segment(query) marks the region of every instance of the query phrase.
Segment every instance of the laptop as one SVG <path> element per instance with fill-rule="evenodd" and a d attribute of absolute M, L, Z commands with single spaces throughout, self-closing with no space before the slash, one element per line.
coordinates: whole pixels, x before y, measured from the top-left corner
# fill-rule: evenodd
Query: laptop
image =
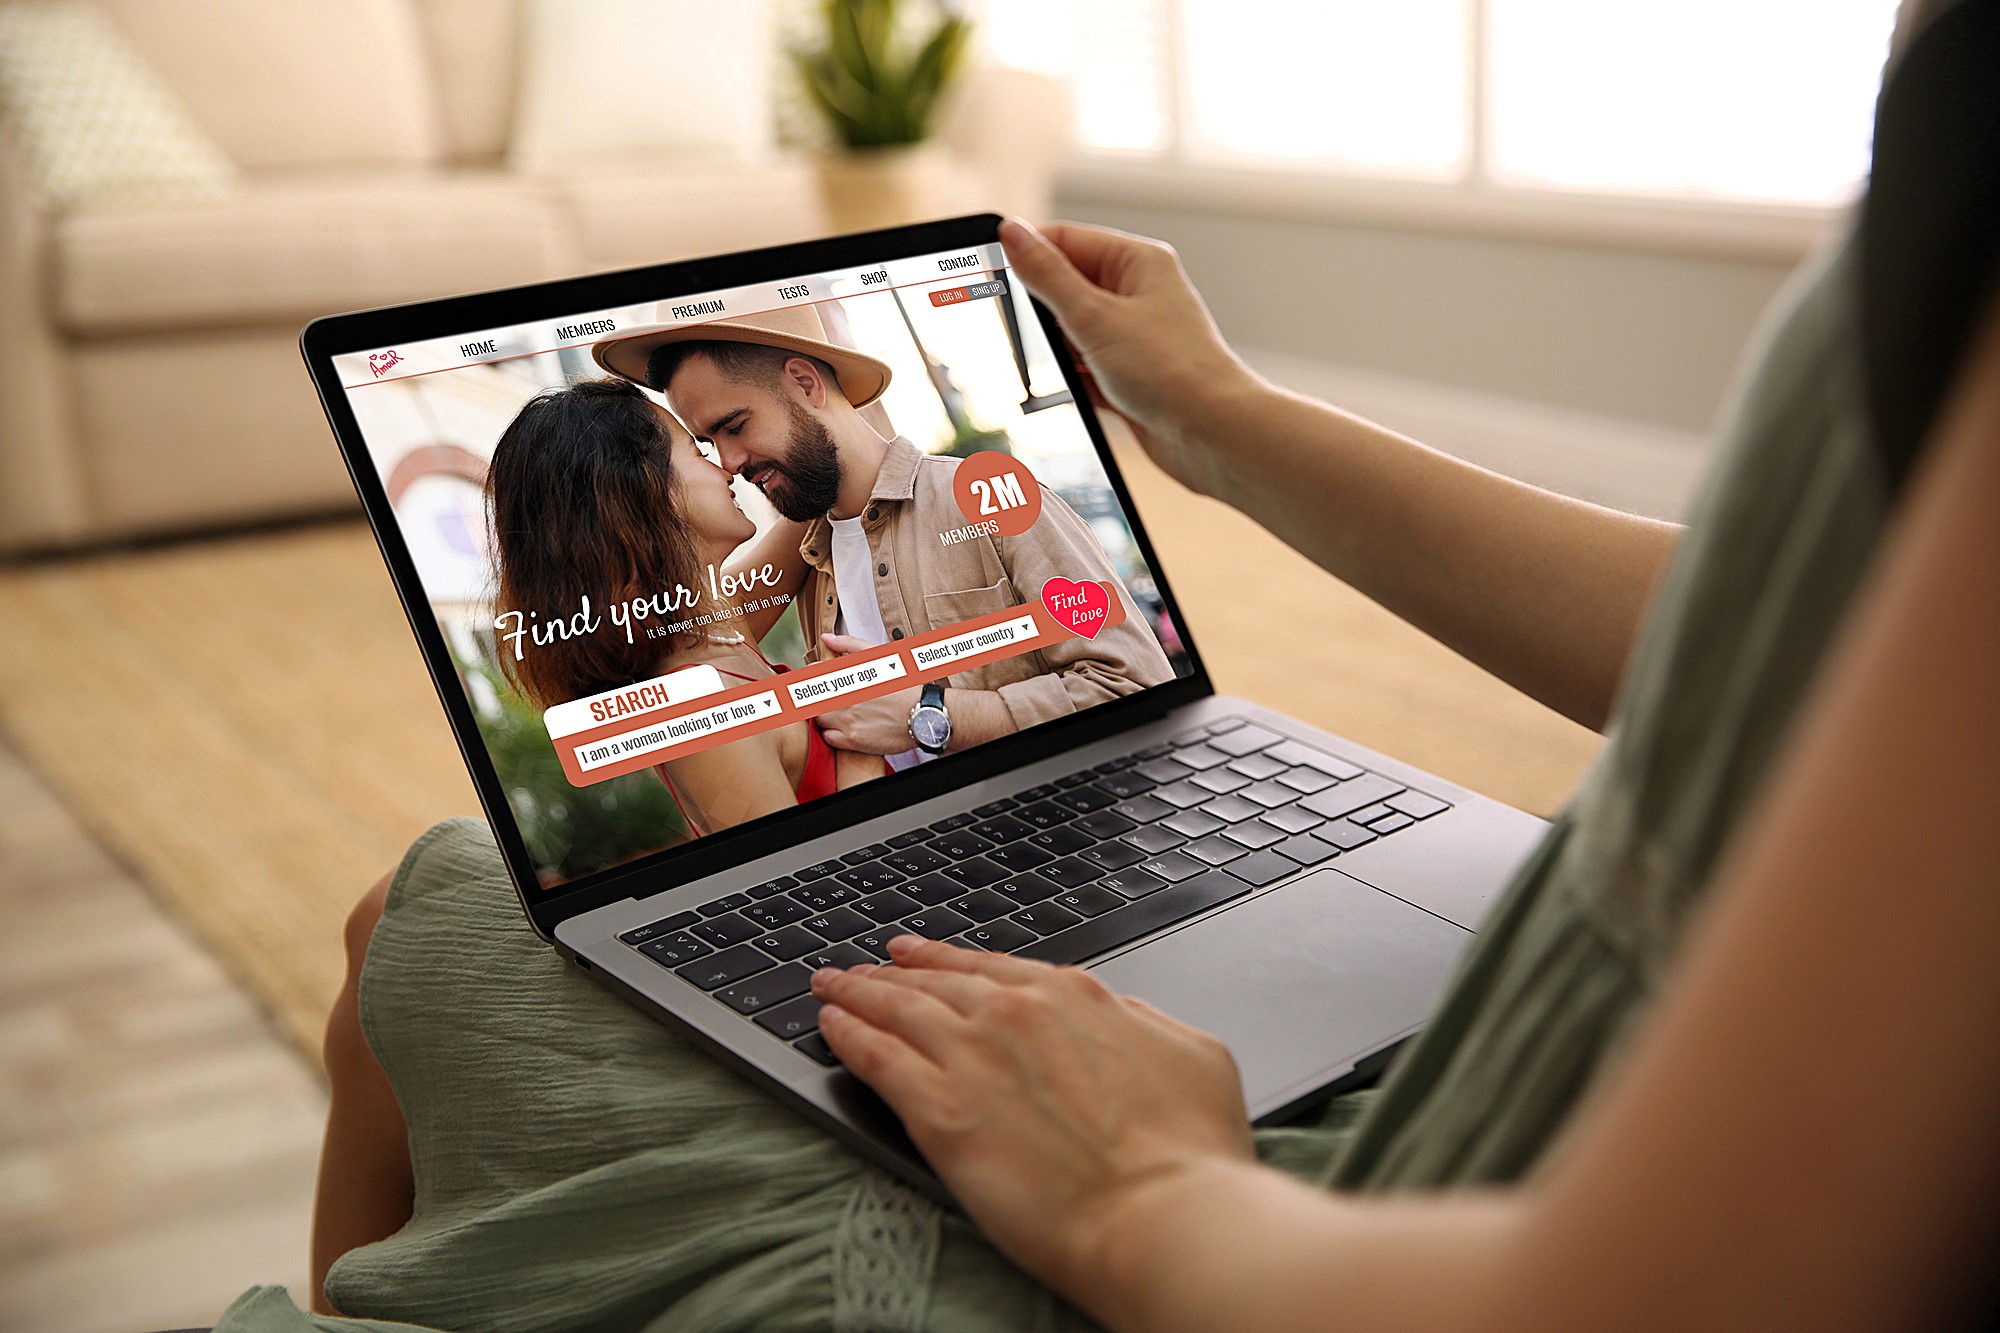
<path fill-rule="evenodd" d="M 885 1105 L 840 1065 L 816 1029 L 813 968 L 880 959 L 903 931 L 1082 968 L 1226 1040 L 1237 1058 L 1252 1119 L 1274 1123 L 1371 1074 L 1426 1018 L 1491 901 L 1544 832 L 1542 821 L 1250 701 L 1218 695 L 1054 319 L 1012 278 L 990 214 L 319 319 L 304 330 L 301 348 L 531 926 L 565 958 L 654 1018 L 670 1024 L 919 1189 L 950 1201 Z M 487 486 L 510 428 L 509 477 L 537 446 L 514 423 L 532 399 L 583 381 L 644 380 L 682 343 L 669 379 L 636 392 L 682 419 L 758 533 L 776 532 L 771 473 L 700 417 L 702 380 L 686 374 L 722 341 L 747 346 L 807 386 L 806 407 L 886 458 L 867 516 L 883 588 L 869 589 L 814 546 L 833 525 L 807 520 L 798 548 L 752 577 L 714 564 L 673 588 L 570 587 L 539 606 L 501 595 L 508 540 L 494 535 Z M 827 757 L 845 710 L 877 698 L 911 710 L 908 736 Z M 808 756 L 783 773 L 775 803 L 706 799 L 696 775 L 748 773 L 775 753 Z M 952 744 L 948 702 L 984 688 L 1008 703 L 1012 726 Z M 771 668 L 728 674 L 673 647 L 703 636 L 764 656 Z M 565 559 L 559 506 L 528 496 L 543 559 Z M 525 668 L 579 661 L 577 639 L 605 648 L 598 678 Z M 808 643 L 829 617 L 864 646 L 836 657 Z"/>

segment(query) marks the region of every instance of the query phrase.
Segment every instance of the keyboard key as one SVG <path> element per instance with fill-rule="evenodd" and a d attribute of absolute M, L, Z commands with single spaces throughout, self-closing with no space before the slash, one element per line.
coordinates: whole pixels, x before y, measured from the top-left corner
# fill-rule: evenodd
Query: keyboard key
<path fill-rule="evenodd" d="M 1254 886 L 1261 887 L 1296 872 L 1298 868 L 1293 861 L 1271 850 L 1252 853 L 1229 864 L 1226 868 L 1228 873 Z"/>
<path fill-rule="evenodd" d="M 1346 816 L 1351 822 L 1367 825 L 1393 812 L 1387 804 L 1378 802 L 1363 809 L 1355 811 Z"/>
<path fill-rule="evenodd" d="M 1049 852 L 1028 842 L 997 848 L 986 858 L 1014 872 L 1030 870 L 1053 859 Z"/>
<path fill-rule="evenodd" d="M 797 886 L 800 881 L 791 876 L 782 876 L 752 887 L 748 892 L 751 898 L 761 900 Z"/>
<path fill-rule="evenodd" d="M 984 888 L 950 901 L 945 906 L 975 922 L 983 923 L 1008 914 L 1020 906 L 1005 896 L 990 889 Z"/>
<path fill-rule="evenodd" d="M 1128 900 L 1098 885 L 1086 885 L 1080 888 L 1059 896 L 1053 901 L 1058 905 L 1085 917 L 1096 916 L 1122 905 Z"/>
<path fill-rule="evenodd" d="M 810 986 L 811 969 L 794 963 L 783 967 L 775 968 L 717 992 L 716 997 L 741 1013 L 750 1014 L 772 1007 L 806 993 Z"/>
<path fill-rule="evenodd" d="M 895 889 L 889 889 L 867 897 L 854 904 L 855 909 L 864 914 L 876 923 L 891 922 L 919 909 L 921 905 L 917 900 Z"/>
<path fill-rule="evenodd" d="M 793 891 L 791 898 L 807 907 L 810 912 L 826 911 L 836 906 L 858 900 L 865 893 L 889 886 L 887 882 L 874 884 L 864 889 L 840 881 L 857 872 L 844 870 L 839 880 L 819 880 Z M 760 921 L 764 918 L 752 916 Z"/>
<path fill-rule="evenodd" d="M 1080 786 L 1093 780 L 1094 774 L 1087 770 L 1065 775 L 1057 779 L 1054 785 L 1061 789 L 1068 789 Z"/>
<path fill-rule="evenodd" d="M 1138 772 L 1120 772 L 1100 779 L 1097 785 L 1120 799 L 1124 799 L 1140 795 L 1158 784 Z"/>
<path fill-rule="evenodd" d="M 1151 825 L 1139 828 L 1124 836 L 1119 840 L 1151 856 L 1169 850 L 1182 844 L 1186 839 L 1181 835 L 1162 825 Z"/>
<path fill-rule="evenodd" d="M 994 844 L 972 833 L 966 828 L 935 837 L 928 845 L 930 849 L 954 860 L 962 860 L 990 850 Z"/>
<path fill-rule="evenodd" d="M 968 944 L 994 952 L 1011 952 L 1039 938 L 1033 931 L 1010 920 L 995 920 L 966 932 L 962 937 Z"/>
<path fill-rule="evenodd" d="M 1101 840 L 1115 837 L 1133 829 L 1135 824 L 1110 810 L 1101 810 L 1080 818 L 1067 827 L 1081 833 Z"/>
<path fill-rule="evenodd" d="M 1179 851 L 1171 851 L 1140 864 L 1139 868 L 1170 883 L 1187 879 L 1210 868 L 1202 862 L 1190 857 Z"/>
<path fill-rule="evenodd" d="M 1338 848 L 1307 834 L 1302 834 L 1275 845 L 1272 850 L 1304 865 L 1315 865 L 1338 854 Z"/>
<path fill-rule="evenodd" d="M 1053 784 L 1041 784 L 1015 793 L 1015 799 L 1024 804 L 1042 801 L 1056 794 L 1059 788 Z"/>
<path fill-rule="evenodd" d="M 1226 768 L 1255 782 L 1277 776 L 1287 771 L 1287 765 L 1264 754 L 1251 754 L 1231 762 Z"/>
<path fill-rule="evenodd" d="M 1312 794 L 1332 785 L 1335 781 L 1332 776 L 1309 766 L 1300 766 L 1285 770 L 1277 776 L 1277 781 L 1301 794 Z"/>
<path fill-rule="evenodd" d="M 982 819 L 986 819 L 1002 813 L 1015 807 L 1018 802 L 1012 798 L 1003 798 L 974 808 L 973 814 Z"/>
<path fill-rule="evenodd" d="M 743 915 L 767 930 L 777 928 L 812 915 L 815 909 L 790 897 L 779 897 L 755 904 L 743 910 Z"/>
<path fill-rule="evenodd" d="M 715 952 L 715 948 L 687 931 L 679 931 L 651 940 L 640 946 L 642 951 L 663 965 L 673 967 L 705 957 Z"/>
<path fill-rule="evenodd" d="M 1287 833 L 1296 834 L 1312 828 L 1323 822 L 1322 818 L 1295 804 L 1265 813 L 1256 821 L 1278 828 Z"/>
<path fill-rule="evenodd" d="M 748 894 L 738 892 L 702 905 L 695 910 L 703 917 L 714 917 L 749 905 L 751 900 Z"/>
<path fill-rule="evenodd" d="M 799 879 L 803 882 L 832 876 L 846 867 L 844 862 L 836 859 L 820 862 L 808 867 L 799 873 Z"/>
<path fill-rule="evenodd" d="M 944 906 L 938 906 L 904 919 L 900 924 L 908 931 L 933 939 L 944 939 L 959 933 L 975 923 L 965 916 Z"/>
<path fill-rule="evenodd" d="M 1045 902 L 1018 911 L 1006 919 L 1014 924 L 1025 927 L 1038 935 L 1048 936 L 1080 922 L 1082 918 L 1075 913 L 1049 902 Z M 1026 948 L 1037 947 L 1031 943 Z"/>
<path fill-rule="evenodd" d="M 1214 799 L 1201 806 L 1201 812 L 1226 823 L 1234 823 L 1263 813 L 1267 807 L 1238 795 L 1231 795 Z"/>
<path fill-rule="evenodd" d="M 1421 792 L 1410 790 L 1388 800 L 1388 804 L 1394 809 L 1415 819 L 1421 820 L 1451 808 L 1447 802 Z"/>
<path fill-rule="evenodd" d="M 885 862 L 868 863 L 842 872 L 835 879 L 858 895 L 865 895 L 901 882 L 909 876 Z"/>
<path fill-rule="evenodd" d="M 996 845 L 1008 843 L 1033 833 L 1037 827 L 1022 820 L 1008 815 L 1002 814 L 972 826 L 969 832 Z"/>
<path fill-rule="evenodd" d="M 1341 780 L 1349 780 L 1361 776 L 1364 771 L 1359 766 L 1298 742 L 1287 740 L 1264 751 L 1272 758 L 1290 766 L 1305 765 L 1318 768 Z"/>
<path fill-rule="evenodd" d="M 1074 856 L 1059 860 L 1038 869 L 1037 873 L 1064 888 L 1073 888 L 1094 880 L 1104 873 L 1103 868 Z"/>
<path fill-rule="evenodd" d="M 1129 899 L 1140 897 L 1165 887 L 1165 881 L 1141 869 L 1131 868 L 1110 874 L 1095 882 L 1095 886 L 1113 891 Z"/>
<path fill-rule="evenodd" d="M 1043 801 L 1018 808 L 1012 815 L 1038 829 L 1049 829 L 1072 820 L 1078 812 L 1050 801 Z"/>
<path fill-rule="evenodd" d="M 841 859 L 849 866 L 857 866 L 876 859 L 885 855 L 892 850 L 886 843 L 876 843 L 844 855 Z"/>
<path fill-rule="evenodd" d="M 1244 789 L 1239 795 L 1267 809 L 1271 809 L 1288 804 L 1298 799 L 1298 792 L 1281 782 L 1273 780 L 1258 783 Z"/>
<path fill-rule="evenodd" d="M 677 975 L 706 991 L 711 991 L 763 971 L 773 966 L 774 960 L 746 942 L 676 968 Z"/>
<path fill-rule="evenodd" d="M 1283 831 L 1270 825 L 1260 818 L 1234 825 L 1225 832 L 1225 836 L 1253 850 L 1258 850 L 1272 845 L 1284 839 L 1286 835 Z"/>
<path fill-rule="evenodd" d="M 1124 801 L 1113 807 L 1113 812 L 1136 823 L 1149 823 L 1174 813 L 1176 807 L 1148 795 L 1141 795 Z"/>
<path fill-rule="evenodd" d="M 949 834 L 965 828 L 976 821 L 976 817 L 968 812 L 947 817 L 932 823 L 928 827 L 935 834 Z"/>
<path fill-rule="evenodd" d="M 1190 779 L 1195 785 L 1218 795 L 1228 794 L 1249 785 L 1252 780 L 1227 768 L 1220 768 L 1199 774 Z"/>
<path fill-rule="evenodd" d="M 932 833 L 927 829 L 915 829 L 887 839 L 888 845 L 893 849 L 901 850 L 916 846 L 928 840 Z"/>
<path fill-rule="evenodd" d="M 1087 861 L 1105 871 L 1119 870 L 1145 859 L 1147 854 L 1123 842 L 1112 841 L 1084 850 L 1078 854 L 1080 859 Z"/>
<path fill-rule="evenodd" d="M 1214 834 L 1189 844 L 1181 850 L 1185 855 L 1193 857 L 1213 866 L 1218 866 L 1246 855 L 1248 850 L 1240 844 L 1229 839 L 1223 834 Z"/>
<path fill-rule="evenodd" d="M 967 860 L 946 869 L 942 873 L 959 884 L 962 889 L 975 889 L 1006 879 L 1012 872 L 993 862 L 990 858 L 982 856 Z"/>
<path fill-rule="evenodd" d="M 829 941 L 842 940 L 870 929 L 875 924 L 870 918 L 851 908 L 843 906 L 800 923 L 801 927 L 810 931 Z"/>
<path fill-rule="evenodd" d="M 845 968 L 877 961 L 875 957 L 850 941 L 840 941 L 803 956 L 798 960 L 803 966 L 816 970 L 821 967 Z"/>
<path fill-rule="evenodd" d="M 1190 769 L 1201 771 L 1220 766 L 1226 763 L 1229 757 L 1220 751 L 1204 744 L 1197 744 L 1174 751 L 1173 760 Z"/>
<path fill-rule="evenodd" d="M 1065 806 L 1081 814 L 1086 814 L 1109 807 L 1117 803 L 1118 798 L 1094 786 L 1083 786 L 1062 793 L 1054 798 L 1054 803 Z"/>
<path fill-rule="evenodd" d="M 1173 747 L 1171 743 L 1162 743 L 1146 747 L 1135 752 L 1133 757 L 1140 761 L 1147 761 L 1161 757 L 1170 753 Z"/>
<path fill-rule="evenodd" d="M 816 998 L 806 995 L 776 1007 L 757 1013 L 755 1020 L 757 1024 L 781 1039 L 789 1040 L 816 1033 L 818 1028 L 817 1019 L 820 1003 Z"/>
<path fill-rule="evenodd" d="M 753 942 L 756 947 L 782 961 L 798 957 L 819 948 L 826 941 L 801 925 L 794 924 L 766 933 Z"/>
<path fill-rule="evenodd" d="M 1213 794 L 1189 781 L 1181 781 L 1158 788 L 1143 799 L 1153 799 L 1183 809 L 1199 805 L 1211 799 Z"/>
<path fill-rule="evenodd" d="M 1343 819 L 1330 822 L 1315 830 L 1313 836 L 1331 843 L 1345 850 L 1352 850 L 1376 839 L 1376 834 L 1369 830 L 1353 824 Z"/>
<path fill-rule="evenodd" d="M 1277 733 L 1256 725 L 1245 724 L 1235 726 L 1225 731 L 1215 729 L 1207 744 L 1232 756 L 1242 756 L 1270 745 L 1282 739 Z M 1224 720 L 1235 724 L 1237 719 Z"/>
<path fill-rule="evenodd" d="M 1416 822 L 1409 816 L 1400 812 L 1393 813 L 1370 822 L 1368 826 L 1380 836 L 1395 832 Z"/>
<path fill-rule="evenodd" d="M 1059 827 L 1034 836 L 1029 840 L 1029 844 L 1056 857 L 1067 856 L 1092 845 L 1095 840 L 1089 835 L 1074 827 Z"/>
<path fill-rule="evenodd" d="M 1042 876 L 1031 874 L 1022 874 L 990 887 L 990 891 L 1004 895 L 1016 908 L 1035 904 L 1053 896 L 1060 891 L 1060 886 Z"/>
<path fill-rule="evenodd" d="M 1197 809 L 1184 811 L 1160 821 L 1160 825 L 1187 838 L 1197 838 L 1224 827 L 1226 822 Z"/>
<path fill-rule="evenodd" d="M 1233 716 L 1224 718 L 1208 724 L 1208 730 L 1211 735 L 1216 735 L 1246 725 L 1245 719 Z"/>
<path fill-rule="evenodd" d="M 1082 924 L 1075 929 L 1020 948 L 1016 955 L 1063 965 L 1078 963 L 1248 892 L 1249 886 L 1225 872 L 1211 870 L 1195 879 L 1163 889 Z"/>
<path fill-rule="evenodd" d="M 898 891 L 916 899 L 921 906 L 933 906 L 965 892 L 965 886 L 939 873 L 933 873 L 897 886 Z"/>
<path fill-rule="evenodd" d="M 1137 765 L 1134 771 L 1156 783 L 1163 784 L 1174 782 L 1189 776 L 1194 770 L 1171 759 L 1158 758 Z"/>
<path fill-rule="evenodd" d="M 822 1066 L 835 1067 L 840 1063 L 820 1033 L 816 1032 L 792 1044 L 793 1048 Z"/>
<path fill-rule="evenodd" d="M 853 945 L 872 955 L 874 960 L 883 960 L 889 958 L 888 942 L 896 936 L 913 933 L 899 925 L 875 928 L 844 943 Z"/>
<path fill-rule="evenodd" d="M 1112 759 L 1099 764 L 1094 767 L 1095 772 L 1106 775 L 1121 772 L 1137 763 L 1137 757 L 1128 755 Z"/>
<path fill-rule="evenodd" d="M 1185 746 L 1197 743 L 1207 736 L 1210 730 L 1206 724 L 1195 726 L 1176 734 L 1172 739 L 1176 746 Z"/>
<path fill-rule="evenodd" d="M 731 913 L 708 921 L 703 921 L 691 928 L 691 933 L 711 945 L 720 948 L 746 941 L 759 935 L 766 928 L 737 913 Z"/>
<path fill-rule="evenodd" d="M 1375 774 L 1365 774 L 1300 800 L 1299 804 L 1314 813 L 1330 819 L 1336 819 L 1400 793 L 1403 789 L 1401 785 Z"/>
<path fill-rule="evenodd" d="M 636 947 L 650 940 L 686 929 L 701 919 L 696 912 L 684 911 L 626 932 L 617 937 L 623 942 Z"/>
<path fill-rule="evenodd" d="M 925 847 L 910 847 L 892 853 L 884 858 L 884 863 L 909 877 L 916 877 L 939 869 L 950 863 L 948 858 Z"/>

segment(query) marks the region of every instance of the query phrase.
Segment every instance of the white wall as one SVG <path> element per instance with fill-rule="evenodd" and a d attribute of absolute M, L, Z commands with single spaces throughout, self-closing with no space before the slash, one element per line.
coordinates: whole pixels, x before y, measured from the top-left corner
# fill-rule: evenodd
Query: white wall
<path fill-rule="evenodd" d="M 1231 342 L 1247 347 L 1695 433 L 1710 429 L 1746 341 L 1793 265 L 1774 259 L 1734 259 L 1335 223 L 1224 215 L 1212 211 L 1108 204 L 1059 197 L 1057 214 L 1158 236 L 1174 243 Z"/>

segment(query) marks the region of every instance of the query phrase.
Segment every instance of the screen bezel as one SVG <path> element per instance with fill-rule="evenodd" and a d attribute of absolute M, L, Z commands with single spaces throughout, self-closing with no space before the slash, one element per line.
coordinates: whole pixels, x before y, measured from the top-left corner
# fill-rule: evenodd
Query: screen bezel
<path fill-rule="evenodd" d="M 736 864 L 813 839 L 1130 727 L 1214 692 L 1207 671 L 1112 453 L 1084 382 L 1054 317 L 1037 299 L 1030 301 L 1111 486 L 1190 659 L 1190 674 L 922 765 L 923 783 L 900 774 L 781 811 L 546 889 L 541 885 L 382 483 L 334 366 L 334 356 L 478 331 L 997 242 L 999 215 L 984 214 L 322 318 L 304 327 L 301 351 L 521 902 L 534 928 L 547 939 L 564 919 L 626 897 L 647 897 L 714 875 Z"/>

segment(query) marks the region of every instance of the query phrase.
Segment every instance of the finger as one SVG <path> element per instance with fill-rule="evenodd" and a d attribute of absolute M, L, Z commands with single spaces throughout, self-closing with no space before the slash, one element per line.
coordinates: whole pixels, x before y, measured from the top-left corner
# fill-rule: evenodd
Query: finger
<path fill-rule="evenodd" d="M 981 1004 L 996 992 L 1000 984 L 991 978 L 967 972 L 891 966 L 872 970 L 872 975 L 884 984 L 905 986 L 936 997 L 962 1015 L 971 1017 Z"/>
<path fill-rule="evenodd" d="M 957 946 L 912 934 L 892 937 L 887 944 L 892 960 L 898 965 L 906 968 L 961 972 L 1012 984 L 1043 978 L 1056 969 L 1042 962 Z"/>
<path fill-rule="evenodd" d="M 880 972 L 864 974 L 822 968 L 812 978 L 812 993 L 825 1004 L 836 1004 L 878 1028 L 904 1040 L 935 1063 L 941 1063 L 944 1051 L 963 1039 L 968 1025 L 964 1016 L 941 999 L 917 989 L 890 983 Z"/>
<path fill-rule="evenodd" d="M 825 648 L 836 655 L 847 655 L 873 647 L 867 641 L 857 637 L 830 633 L 823 633 L 820 637 Z"/>
<path fill-rule="evenodd" d="M 1072 222 L 1053 222 L 1042 231 L 1045 238 L 1069 259 L 1079 272 L 1096 286 L 1119 295 L 1133 294 L 1143 277 L 1159 268 L 1173 252 L 1165 245 L 1150 238 L 1113 228 Z"/>
<path fill-rule="evenodd" d="M 1014 270 L 1033 293 L 1050 308 L 1068 331 L 1087 331 L 1107 294 L 1083 274 L 1061 249 L 1025 222 L 1010 217 L 1001 224 L 1000 236 Z"/>
<path fill-rule="evenodd" d="M 823 1005 L 818 1016 L 820 1032 L 848 1070 L 869 1085 L 902 1114 L 905 1109 L 936 1098 L 943 1089 L 944 1073 L 906 1041 L 875 1026 L 840 1005 Z"/>

